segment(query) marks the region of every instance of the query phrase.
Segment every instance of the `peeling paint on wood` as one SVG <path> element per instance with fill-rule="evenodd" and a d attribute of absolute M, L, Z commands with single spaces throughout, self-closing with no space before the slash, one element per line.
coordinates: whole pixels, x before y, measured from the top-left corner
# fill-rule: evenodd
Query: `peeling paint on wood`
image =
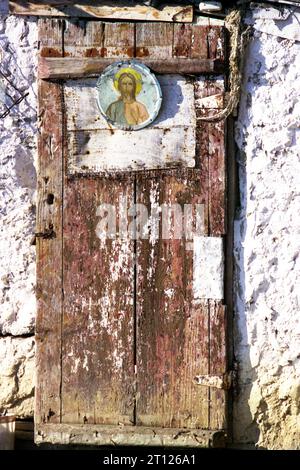
<path fill-rule="evenodd" d="M 209 374 L 214 375 L 225 375 L 228 369 L 227 358 L 227 316 L 226 307 L 217 301 L 209 300 L 209 308 L 210 324 L 209 341 L 210 345 L 209 354 Z M 215 389 L 211 388 L 209 392 L 210 400 L 210 422 L 209 427 L 212 429 L 223 429 L 227 427 L 228 419 L 227 409 L 228 397 L 228 390 Z"/>
<path fill-rule="evenodd" d="M 118 209 L 120 199 L 126 200 L 129 207 L 133 202 L 133 182 L 124 180 L 110 182 L 109 187 L 104 179 L 96 180 L 77 179 L 65 181 L 64 207 L 64 300 L 63 339 L 62 422 L 67 423 L 77 422 L 84 423 L 133 424 L 134 383 L 134 365 L 133 361 L 134 341 L 133 328 L 134 316 L 134 287 L 133 268 L 134 258 L 133 241 L 129 239 L 121 240 L 99 239 L 96 232 L 98 222 L 97 209 L 101 203 L 114 204 Z"/>
<path fill-rule="evenodd" d="M 159 9 L 141 5 L 132 6 L 126 1 L 118 1 L 118 7 L 114 2 L 106 1 L 103 6 L 103 2 L 93 1 L 94 5 L 87 5 L 79 1 L 69 0 L 59 1 L 61 0 L 19 1 L 10 0 L 9 5 L 11 14 L 45 16 L 83 17 L 119 20 L 129 20 L 173 22 L 192 22 L 193 18 L 193 5 L 176 6 L 172 5 L 166 5 Z"/>
<path fill-rule="evenodd" d="M 62 400 L 62 422 L 71 423 L 134 424 L 134 414 L 135 385 L 134 376 L 134 336 L 133 332 L 134 320 L 134 252 L 133 241 L 129 239 L 113 240 L 108 237 L 99 239 L 97 228 L 99 220 L 97 209 L 103 203 L 115 205 L 118 221 L 121 215 L 118 209 L 120 200 L 126 200 L 129 207 L 134 201 L 134 184 L 132 180 L 110 181 L 108 186 L 106 179 L 84 179 L 70 180 L 65 173 L 64 187 L 64 285 L 63 349 Z M 69 55 L 76 57 L 80 56 L 85 52 L 82 48 L 77 50 L 72 35 L 65 37 L 64 43 Z M 81 28 L 75 35 L 79 42 L 83 42 L 85 28 Z M 94 29 L 91 33 L 90 40 L 98 31 Z M 118 37 L 114 43 L 118 48 Z M 74 231 L 77 237 L 74 241 Z"/>
<path fill-rule="evenodd" d="M 138 348 L 137 365 L 137 377 L 139 394 L 137 402 L 137 421 L 139 425 L 174 427 L 181 426 L 196 428 L 208 428 L 208 391 L 194 386 L 193 378 L 199 366 L 204 373 L 208 373 L 208 327 L 209 317 L 206 302 L 194 307 L 192 286 L 193 270 L 193 256 L 184 239 L 163 240 L 152 234 L 156 230 L 155 223 L 150 228 L 149 239 L 137 241 L 137 344 Z M 199 179 L 199 172 L 195 171 L 194 177 L 187 179 L 178 177 L 166 177 L 154 182 L 145 178 L 137 178 L 137 201 L 146 205 L 153 214 L 161 204 L 178 204 L 183 208 L 184 204 L 203 204 L 203 195 Z M 203 271 L 201 277 L 206 276 Z"/>
<path fill-rule="evenodd" d="M 155 72 L 160 73 L 183 73 L 187 74 L 218 73 L 224 72 L 224 28 L 213 28 L 208 25 L 178 25 L 158 23 L 101 23 L 91 26 L 92 22 L 86 22 L 78 19 L 71 22 L 66 19 L 65 40 L 64 48 L 65 58 L 54 60 L 55 55 L 39 59 L 39 78 L 64 79 L 86 77 L 100 73 L 117 58 L 136 57 Z M 77 53 L 76 60 L 71 56 L 75 46 Z"/>
<path fill-rule="evenodd" d="M 37 302 L 36 337 L 37 384 L 36 391 L 35 422 L 60 422 L 60 398 L 61 353 L 62 277 L 62 197 L 63 192 L 62 183 L 62 105 L 62 90 L 60 85 L 41 81 L 38 85 L 38 94 L 39 102 L 38 117 L 39 121 L 38 148 L 39 158 L 37 220 L 36 232 L 44 232 L 50 229 L 54 232 L 55 236 L 50 239 L 37 238 L 36 244 L 37 252 L 37 286 L 36 290 Z M 58 21 L 46 28 L 44 21 L 40 21 L 39 36 L 41 55 L 48 52 L 52 54 L 54 46 L 56 54 L 62 54 L 62 21 Z M 53 195 L 53 204 L 47 204 L 49 194 Z"/>
<path fill-rule="evenodd" d="M 209 208 L 209 234 L 212 236 L 220 236 L 226 233 L 226 219 L 225 215 L 226 195 L 225 189 L 226 185 L 225 168 L 225 124 L 223 121 L 216 123 L 210 123 L 203 121 L 198 121 L 197 129 L 198 127 L 199 140 L 201 140 L 201 148 L 200 165 L 207 160 L 208 183 L 207 192 Z M 224 77 L 201 77 L 195 82 L 196 108 L 196 118 L 214 114 L 216 109 L 222 108 L 223 100 L 219 99 L 217 95 L 224 94 Z M 213 108 L 209 107 L 213 104 Z"/>
<path fill-rule="evenodd" d="M 233 381 L 233 374 L 231 373 L 226 373 L 228 374 L 218 375 L 202 375 L 196 376 L 194 380 L 197 384 L 198 385 L 211 387 L 221 389 L 227 390 L 231 388 Z"/>
<path fill-rule="evenodd" d="M 79 60 L 75 60 L 69 57 L 61 59 L 59 58 L 46 58 L 44 57 L 39 60 L 38 73 L 39 78 L 44 79 L 63 79 L 78 78 L 94 76 L 104 71 L 106 67 L 112 64 L 115 60 L 95 57 L 85 57 Z M 224 68 L 224 62 L 217 59 L 200 59 L 198 60 L 194 58 L 190 59 L 182 60 L 182 58 L 172 58 L 167 60 L 159 59 L 142 58 L 137 57 L 154 72 L 159 73 L 175 73 L 190 74 L 213 73 L 221 73 Z M 128 57 L 128 55 L 124 53 L 117 56 L 119 58 Z"/>

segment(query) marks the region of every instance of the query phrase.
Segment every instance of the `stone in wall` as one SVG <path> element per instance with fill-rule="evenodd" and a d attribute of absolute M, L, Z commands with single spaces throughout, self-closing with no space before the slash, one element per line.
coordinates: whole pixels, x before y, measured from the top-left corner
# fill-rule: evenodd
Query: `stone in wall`
<path fill-rule="evenodd" d="M 300 233 L 299 226 L 300 204 L 300 173 L 299 169 L 300 149 L 300 42 L 295 40 L 293 22 L 283 19 L 260 20 L 261 10 L 256 10 L 255 27 L 271 33 L 256 31 L 247 53 L 245 64 L 243 88 L 236 130 L 236 140 L 238 148 L 240 207 L 235 224 L 235 261 L 236 265 L 235 282 L 235 349 L 239 367 L 239 394 L 235 403 L 234 416 L 235 442 L 252 443 L 261 448 L 274 449 L 300 449 L 300 381 L 300 322 L 299 307 L 300 277 Z M 283 31 L 284 38 L 279 35 Z"/>
<path fill-rule="evenodd" d="M 18 417 L 32 417 L 33 413 L 34 399 L 34 383 L 35 371 L 34 348 L 34 337 L 22 338 L 6 337 L 8 338 L 0 338 L 0 414 L 14 414 Z"/>

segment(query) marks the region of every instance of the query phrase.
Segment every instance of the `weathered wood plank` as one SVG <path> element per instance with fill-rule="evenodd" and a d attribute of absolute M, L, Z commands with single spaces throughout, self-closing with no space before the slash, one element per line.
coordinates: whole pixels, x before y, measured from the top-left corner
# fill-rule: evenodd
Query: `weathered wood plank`
<path fill-rule="evenodd" d="M 226 44 L 225 42 L 226 30 L 224 26 L 215 26 L 209 28 L 208 35 L 208 58 L 213 59 L 217 59 L 224 60 L 226 51 Z"/>
<path fill-rule="evenodd" d="M 192 34 L 192 38 L 191 49 L 190 57 L 196 59 L 207 59 L 209 56 L 208 43 L 208 39 L 209 25 L 191 25 Z"/>
<path fill-rule="evenodd" d="M 118 130 L 103 130 L 68 132 L 69 163 L 68 170 L 70 174 L 78 172 L 82 173 L 93 171 L 97 173 L 123 171 L 129 172 L 137 170 L 148 170 L 162 168 L 182 168 L 195 166 L 195 128 L 190 126 L 173 127 L 167 131 L 159 128 L 149 128 L 143 132 L 134 133 Z"/>
<path fill-rule="evenodd" d="M 135 53 L 135 27 L 134 23 L 105 23 L 104 28 L 104 41 L 103 45 L 104 57 L 119 59 L 130 58 L 134 57 Z"/>
<path fill-rule="evenodd" d="M 209 143 L 209 183 L 210 191 L 209 195 L 210 233 L 211 236 L 219 236 L 226 233 L 226 215 L 225 211 L 226 199 L 226 186 L 225 163 L 225 124 L 223 120 L 217 123 L 210 124 Z"/>
<path fill-rule="evenodd" d="M 226 373 L 227 367 L 226 334 L 227 330 L 226 307 L 218 302 L 211 300 L 209 302 L 210 322 L 210 326 L 209 330 L 210 338 L 209 342 L 210 348 L 209 373 L 212 375 L 222 375 Z M 212 429 L 225 429 L 227 426 L 227 391 L 213 387 L 210 387 L 210 423 L 209 427 Z"/>
<path fill-rule="evenodd" d="M 206 303 L 195 305 L 193 301 L 193 254 L 190 250 L 190 240 L 178 237 L 182 234 L 176 232 L 172 214 L 162 213 L 163 224 L 157 224 L 158 209 L 163 203 L 166 211 L 171 204 L 176 204 L 175 210 L 181 215 L 185 204 L 191 204 L 195 211 L 196 204 L 202 205 L 206 199 L 200 184 L 199 171 L 194 170 L 194 175 L 188 179 L 178 177 L 163 177 L 155 181 L 145 178 L 137 178 L 137 202 L 145 205 L 151 215 L 150 230 L 148 234 L 146 226 L 141 232 L 149 238 L 137 240 L 137 292 L 136 296 L 137 320 L 137 381 L 139 394 L 136 407 L 138 425 L 196 428 L 208 428 L 208 389 L 196 387 L 193 379 L 200 367 L 204 374 L 208 373 L 208 309 Z M 171 237 L 165 236 L 168 232 L 168 221 L 171 225 Z M 203 220 L 203 232 L 207 234 L 207 226 Z"/>
<path fill-rule="evenodd" d="M 147 446 L 182 447 L 215 448 L 225 448 L 225 433 L 222 431 L 196 430 L 198 429 L 189 430 L 185 428 L 176 428 L 170 429 L 158 427 L 153 427 L 119 426 L 80 425 L 76 424 L 70 425 L 46 425 L 36 425 L 35 436 L 35 440 L 37 444 L 49 443 L 52 444 L 63 444 L 67 445 L 78 444 L 102 445 L 111 446 L 113 444 L 117 446 Z"/>
<path fill-rule="evenodd" d="M 190 58 L 209 59 L 215 59 L 224 60 L 225 54 L 225 26 L 213 26 L 213 27 L 209 24 L 193 24 L 191 25 L 187 25 L 191 30 L 192 36 Z M 178 25 L 174 25 L 175 28 L 178 28 Z"/>
<path fill-rule="evenodd" d="M 64 294 L 63 349 L 62 418 L 63 423 L 85 423 L 132 424 L 134 420 L 134 397 L 135 393 L 134 370 L 134 337 L 133 333 L 134 311 L 133 303 L 134 293 L 134 257 L 133 242 L 129 239 L 110 239 L 105 226 L 101 229 L 100 223 L 105 214 L 102 210 L 97 208 L 102 204 L 110 204 L 117 220 L 120 221 L 122 211 L 127 209 L 133 202 L 133 180 L 111 181 L 108 186 L 106 179 L 83 179 L 71 180 L 65 176 L 64 207 Z M 85 53 L 85 49 L 96 42 L 99 30 L 91 28 L 88 39 L 85 34 L 86 27 L 76 31 L 75 36 L 85 47 L 77 49 L 72 35 L 65 35 L 64 42 L 69 54 L 77 60 Z M 74 241 L 74 226 L 77 235 Z M 67 146 L 64 157 L 68 155 Z"/>
<path fill-rule="evenodd" d="M 149 58 L 158 59 L 167 59 L 172 57 L 173 41 L 173 24 L 140 23 L 136 25 L 136 57 L 143 59 Z"/>
<path fill-rule="evenodd" d="M 134 361 L 133 313 L 134 283 L 133 272 L 134 256 L 133 241 L 129 239 L 110 239 L 107 227 L 101 228 L 101 221 L 105 216 L 106 205 L 101 208 L 101 204 L 109 204 L 112 208 L 112 222 L 116 218 L 120 220 L 123 203 L 125 213 L 133 202 L 133 181 L 111 181 L 108 186 L 106 179 L 76 179 L 65 181 L 64 206 L 64 291 L 62 421 L 68 423 L 132 424 L 134 420 Z"/>
<path fill-rule="evenodd" d="M 39 59 L 38 74 L 40 79 L 66 79 L 87 77 L 99 74 L 108 66 L 115 62 L 115 59 L 101 58 L 92 58 L 88 57 L 75 59 L 70 57 L 64 58 L 43 58 Z M 171 58 L 167 60 L 161 59 L 143 58 L 141 62 L 147 66 L 155 72 L 163 74 L 166 73 L 199 74 L 206 73 L 221 73 L 223 69 L 223 63 L 217 59 L 212 60 L 208 59 L 195 59 Z"/>
<path fill-rule="evenodd" d="M 63 20 L 47 19 L 42 18 L 38 20 L 39 36 L 39 57 L 62 57 L 62 52 L 63 44 L 62 46 L 63 30 Z"/>
<path fill-rule="evenodd" d="M 97 21 L 88 21 L 81 19 L 65 19 L 64 42 L 64 57 L 68 56 L 72 57 L 76 56 L 87 57 L 104 57 L 104 52 L 103 46 L 104 38 L 104 23 Z"/>
<path fill-rule="evenodd" d="M 178 24 L 174 25 L 173 51 L 173 56 L 178 57 L 191 58 L 192 32 L 192 28 L 190 24 L 183 24 Z"/>
<path fill-rule="evenodd" d="M 90 18 L 98 18 L 120 20 L 131 20 L 173 22 L 193 22 L 193 5 L 175 6 L 169 3 L 158 9 L 151 7 L 140 5 L 133 5 L 127 1 L 118 0 L 118 5 L 114 2 L 107 0 L 104 5 L 102 1 L 94 1 L 92 6 L 90 2 L 67 0 L 41 0 L 37 1 L 19 0 L 18 1 L 10 0 L 9 5 L 11 14 L 45 16 L 83 17 Z"/>
<path fill-rule="evenodd" d="M 62 91 L 60 85 L 42 81 L 38 81 L 38 176 L 37 233 L 47 232 L 53 235 L 47 238 L 38 237 L 36 242 L 37 254 L 37 286 L 36 290 L 37 302 L 36 337 L 36 366 L 37 370 L 35 422 L 60 422 L 61 408 L 60 388 L 61 384 L 61 326 L 62 304 L 62 153 Z M 44 21 L 39 21 L 39 34 L 40 50 L 42 54 L 62 54 L 62 27 L 61 20 L 53 20 L 50 28 L 45 27 Z"/>
<path fill-rule="evenodd" d="M 207 153 L 208 161 L 209 183 L 208 191 L 209 205 L 209 232 L 211 236 L 220 236 L 226 233 L 226 216 L 225 212 L 226 196 L 225 154 L 225 125 L 224 121 L 213 123 L 203 121 L 199 121 L 199 130 L 205 135 L 203 144 L 206 147 L 202 151 Z M 208 79 L 201 78 L 196 80 L 195 86 L 197 117 L 201 118 L 213 115 L 223 107 L 224 78 Z"/>

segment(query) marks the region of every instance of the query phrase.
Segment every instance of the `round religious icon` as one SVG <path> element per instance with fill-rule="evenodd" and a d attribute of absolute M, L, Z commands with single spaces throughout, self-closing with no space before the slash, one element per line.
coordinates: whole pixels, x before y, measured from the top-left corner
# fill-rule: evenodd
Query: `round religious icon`
<path fill-rule="evenodd" d="M 155 120 L 159 112 L 161 106 L 162 98 L 161 88 L 157 79 L 146 66 L 134 60 L 118 62 L 107 67 L 97 81 L 98 103 L 101 112 L 108 122 L 119 128 L 126 130 L 137 130 L 146 127 Z"/>

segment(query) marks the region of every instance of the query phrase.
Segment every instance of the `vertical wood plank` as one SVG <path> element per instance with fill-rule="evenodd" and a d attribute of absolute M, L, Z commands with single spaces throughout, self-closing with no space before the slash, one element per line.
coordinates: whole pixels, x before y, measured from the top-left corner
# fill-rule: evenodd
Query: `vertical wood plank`
<path fill-rule="evenodd" d="M 103 57 L 104 55 L 103 43 L 104 39 L 104 23 L 99 21 L 88 21 L 76 19 L 65 20 L 64 43 L 64 57 L 73 57 L 74 55 L 84 57 Z"/>
<path fill-rule="evenodd" d="M 170 23 L 136 23 L 136 57 L 141 59 L 147 57 L 158 59 L 168 58 L 172 57 L 173 47 L 173 39 L 174 25 Z"/>
<path fill-rule="evenodd" d="M 39 55 L 43 57 L 62 57 L 62 46 L 63 24 L 63 20 L 59 20 L 46 18 L 38 19 L 38 23 L 39 33 L 38 31 L 39 39 Z"/>
<path fill-rule="evenodd" d="M 133 243 L 129 238 L 122 240 L 105 238 L 101 241 L 96 233 L 100 219 L 96 209 L 103 203 L 110 204 L 118 221 L 122 210 L 119 206 L 123 200 L 126 207 L 132 204 L 134 196 L 132 179 L 110 180 L 98 178 L 69 179 L 65 177 L 64 212 L 64 296 L 63 345 L 62 422 L 70 423 L 132 424 L 134 420 L 134 398 L 135 390 L 134 361 L 134 336 L 133 332 L 134 316 L 133 300 L 134 296 L 134 250 Z M 98 29 L 86 23 L 84 27 L 71 26 L 64 39 L 65 51 L 74 58 L 83 55 L 103 37 L 103 48 L 108 44 L 104 25 L 102 37 Z M 128 27 L 124 25 L 123 34 L 119 36 L 114 28 L 114 51 L 121 52 Z M 78 48 L 74 43 L 74 37 L 83 46 Z M 74 230 L 77 236 L 74 241 Z M 72 29 L 77 28 L 71 35 Z"/>
<path fill-rule="evenodd" d="M 210 232 L 210 236 L 220 236 L 226 233 L 226 215 L 225 211 L 226 197 L 226 184 L 225 161 L 225 124 L 223 120 L 209 125 L 209 205 L 209 210 Z"/>
<path fill-rule="evenodd" d="M 105 215 L 105 211 L 98 213 L 97 208 L 103 203 L 111 205 L 113 218 L 115 213 L 119 220 L 119 205 L 124 199 L 129 206 L 133 200 L 133 182 L 122 180 L 108 183 L 106 179 L 97 179 L 86 178 L 66 181 L 64 200 L 64 296 L 63 343 L 63 423 L 133 424 L 134 400 L 134 354 L 133 309 L 134 284 L 133 271 L 134 256 L 133 243 L 129 238 L 124 240 L 105 238 L 105 232 L 101 230 L 99 224 Z"/>
<path fill-rule="evenodd" d="M 197 160 L 199 166 L 207 164 L 204 171 L 208 171 L 208 184 L 207 191 L 208 201 L 209 233 L 212 236 L 220 236 L 226 233 L 226 211 L 225 213 L 226 201 L 225 142 L 225 125 L 224 121 L 210 123 L 199 119 L 208 116 L 212 116 L 217 113 L 223 106 L 222 94 L 224 93 L 224 81 L 220 78 L 199 78 L 195 83 L 196 113 L 198 120 L 198 136 L 197 141 L 201 143 L 200 156 Z M 206 102 L 203 98 L 213 97 L 217 95 L 219 96 Z"/>
<path fill-rule="evenodd" d="M 225 306 L 217 302 L 209 300 L 210 324 L 209 332 L 210 338 L 209 342 L 210 346 L 210 362 L 209 367 L 211 375 L 221 375 L 225 373 L 227 369 L 226 338 L 227 325 L 226 316 L 226 311 Z M 227 401 L 227 396 L 228 392 L 224 390 L 214 388 L 210 388 L 210 423 L 209 427 L 212 429 L 226 429 L 227 425 L 226 407 Z"/>
<path fill-rule="evenodd" d="M 208 38 L 209 26 L 199 25 L 191 25 L 192 34 L 191 53 L 191 58 L 207 59 L 209 54 L 208 43 Z"/>
<path fill-rule="evenodd" d="M 222 26 L 210 26 L 208 29 L 208 58 L 211 59 L 224 59 L 225 55 L 225 28 Z"/>
<path fill-rule="evenodd" d="M 193 379 L 200 369 L 203 374 L 208 374 L 208 309 L 206 303 L 194 305 L 193 296 L 193 254 L 185 239 L 163 239 L 162 226 L 159 235 L 155 217 L 159 206 L 174 204 L 183 209 L 184 204 L 203 204 L 204 200 L 198 172 L 194 170 L 185 177 L 162 177 L 156 180 L 137 178 L 137 201 L 144 204 L 153 218 L 148 239 L 140 239 L 137 243 L 137 292 L 136 296 L 137 312 L 137 385 L 138 389 L 137 410 L 137 424 L 149 426 L 204 428 L 208 427 L 208 388 L 194 386 Z M 161 215 L 165 222 L 167 216 Z"/>
<path fill-rule="evenodd" d="M 192 34 L 191 43 L 191 52 L 190 54 L 191 58 L 208 59 L 224 59 L 225 55 L 225 29 L 222 25 L 222 27 L 206 25 L 189 25 Z M 179 27 L 179 25 L 175 25 L 175 29 Z"/>
<path fill-rule="evenodd" d="M 173 53 L 173 57 L 189 58 L 191 56 L 192 34 L 192 29 L 191 25 L 183 24 L 175 24 L 174 27 Z"/>
<path fill-rule="evenodd" d="M 105 23 L 104 34 L 104 50 L 104 57 L 114 58 L 118 59 L 134 57 L 135 41 L 135 28 L 134 23 Z"/>
<path fill-rule="evenodd" d="M 61 325 L 62 303 L 62 160 L 62 93 L 61 86 L 57 83 L 38 81 L 38 122 L 39 126 L 38 141 L 38 192 L 37 215 L 37 232 L 53 232 L 50 239 L 37 238 L 37 288 L 36 351 L 36 363 L 37 371 L 35 417 L 35 422 L 59 423 L 61 418 Z M 62 55 L 62 20 L 39 20 L 39 33 L 40 53 L 45 56 L 57 56 Z"/>

